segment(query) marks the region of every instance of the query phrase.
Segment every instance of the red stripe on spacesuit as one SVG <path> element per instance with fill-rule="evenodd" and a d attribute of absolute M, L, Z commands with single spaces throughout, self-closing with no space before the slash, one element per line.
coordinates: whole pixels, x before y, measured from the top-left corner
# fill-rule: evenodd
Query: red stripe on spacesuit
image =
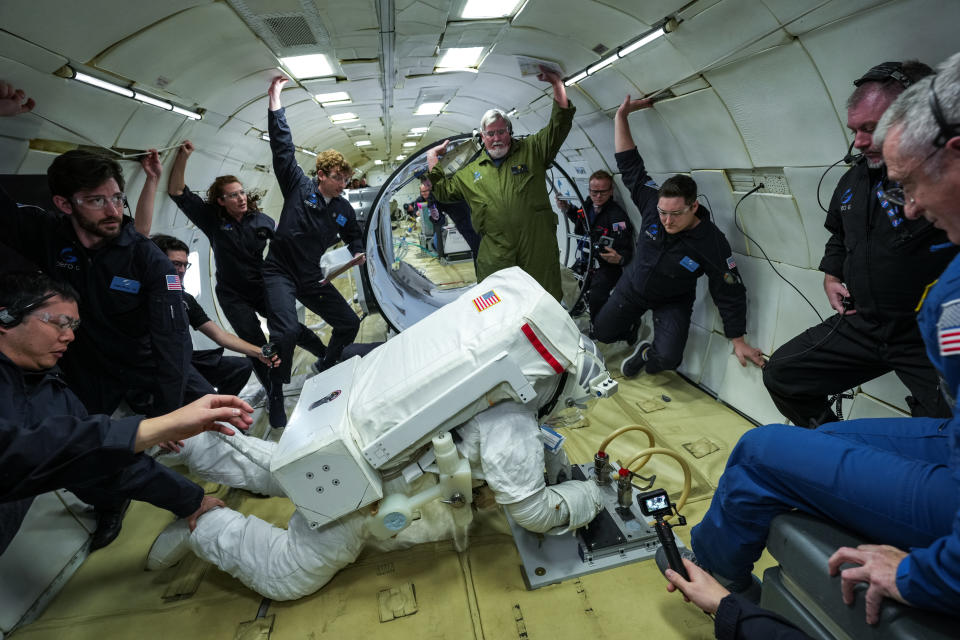
<path fill-rule="evenodd" d="M 547 349 L 535 334 L 529 324 L 524 324 L 521 329 L 535 349 L 554 370 L 558 374 L 562 373 L 564 369 L 559 362 Z"/>

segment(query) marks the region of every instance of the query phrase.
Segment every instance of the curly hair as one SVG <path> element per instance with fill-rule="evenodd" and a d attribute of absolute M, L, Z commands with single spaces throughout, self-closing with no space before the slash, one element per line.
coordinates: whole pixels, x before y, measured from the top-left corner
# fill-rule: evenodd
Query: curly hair
<path fill-rule="evenodd" d="M 324 172 L 327 176 L 335 172 L 343 174 L 352 173 L 352 167 L 341 153 L 332 149 L 328 149 L 318 154 L 316 161 L 316 170 Z"/>
<path fill-rule="evenodd" d="M 236 176 L 230 175 L 218 176 L 208 189 L 206 194 L 208 203 L 220 206 L 218 200 L 225 196 L 224 189 L 225 185 L 233 183 L 243 184 Z M 259 211 L 258 204 L 261 197 L 259 193 L 246 193 L 248 211 Z"/>

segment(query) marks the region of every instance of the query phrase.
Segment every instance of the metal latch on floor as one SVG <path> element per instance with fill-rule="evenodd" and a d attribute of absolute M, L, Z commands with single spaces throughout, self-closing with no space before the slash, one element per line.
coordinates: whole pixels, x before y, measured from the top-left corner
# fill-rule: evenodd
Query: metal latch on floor
<path fill-rule="evenodd" d="M 407 583 L 402 585 L 379 591 L 377 595 L 380 619 L 382 623 L 394 620 L 394 619 L 411 615 L 418 611 L 414 583 Z"/>

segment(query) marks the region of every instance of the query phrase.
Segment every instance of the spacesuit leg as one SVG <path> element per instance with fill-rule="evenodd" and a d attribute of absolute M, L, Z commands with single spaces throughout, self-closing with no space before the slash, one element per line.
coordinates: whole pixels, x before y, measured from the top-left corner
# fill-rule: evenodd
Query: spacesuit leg
<path fill-rule="evenodd" d="M 219 567 L 259 594 L 274 600 L 292 600 L 312 594 L 326 584 L 340 569 L 353 562 L 363 548 L 366 538 L 361 514 L 354 513 L 314 531 L 299 512 L 294 513 L 285 531 L 253 516 L 247 516 L 227 508 L 220 508 L 207 513 L 200 517 L 196 528 L 189 538 L 190 547 L 197 556 Z"/>
<path fill-rule="evenodd" d="M 158 460 L 168 466 L 184 465 L 194 474 L 207 481 L 215 482 L 261 494 L 273 496 L 286 495 L 269 470 L 269 461 L 276 444 L 239 434 L 232 436 L 224 436 L 211 432 L 205 432 L 185 440 L 180 452 L 161 455 Z M 231 443 L 230 438 L 240 439 Z"/>
<path fill-rule="evenodd" d="M 531 531 L 557 534 L 574 529 L 592 520 L 601 508 L 600 492 L 593 481 L 569 481 L 548 487 L 543 478 L 544 461 L 543 444 L 539 437 L 539 428 L 532 409 L 513 402 L 504 402 L 482 412 L 460 427 L 461 442 L 459 446 L 464 454 L 473 461 L 478 458 L 481 472 L 494 494 L 496 500 L 519 525 Z"/>

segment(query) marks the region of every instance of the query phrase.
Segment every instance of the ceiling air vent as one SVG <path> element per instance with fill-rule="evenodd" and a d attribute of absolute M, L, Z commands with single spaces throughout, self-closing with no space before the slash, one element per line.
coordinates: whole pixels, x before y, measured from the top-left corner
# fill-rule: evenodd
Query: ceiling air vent
<path fill-rule="evenodd" d="M 277 39 L 282 46 L 287 47 L 306 45 L 315 45 L 317 42 L 305 18 L 301 16 L 266 17 L 263 21 Z"/>

